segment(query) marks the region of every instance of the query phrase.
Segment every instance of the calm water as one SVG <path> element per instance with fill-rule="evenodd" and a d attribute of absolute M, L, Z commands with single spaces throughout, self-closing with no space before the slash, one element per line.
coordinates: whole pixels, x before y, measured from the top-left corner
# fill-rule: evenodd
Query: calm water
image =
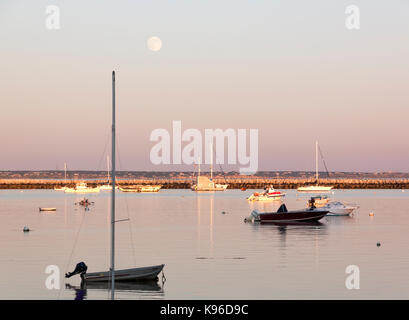
<path fill-rule="evenodd" d="M 124 268 L 165 263 L 166 282 L 155 285 L 122 285 L 116 292 L 116 297 L 123 299 L 409 299 L 409 190 L 336 190 L 333 195 L 334 199 L 360 205 L 352 217 L 328 217 L 321 220 L 321 224 L 310 226 L 279 226 L 244 223 L 243 219 L 255 208 L 262 210 L 277 209 L 277 204 L 249 204 L 244 198 L 254 191 L 229 190 L 225 192 L 197 194 L 189 190 L 162 190 L 157 194 L 135 194 L 117 193 L 117 219 L 131 219 L 117 224 L 117 245 L 116 268 Z M 96 203 L 87 212 L 74 203 L 83 197 L 50 190 L 1 190 L 0 196 L 0 299 L 108 299 L 109 293 L 105 287 L 88 287 L 86 291 L 80 289 L 79 276 L 64 280 L 64 272 L 72 271 L 78 261 L 85 261 L 90 272 L 108 270 L 109 263 L 110 193 L 106 192 L 85 196 Z M 48 265 L 57 265 L 61 271 L 61 290 L 48 290 L 45 286 L 46 275 L 45 270 Z M 345 286 L 347 265 L 357 265 L 360 269 L 360 290 L 348 290 Z M 286 205 L 290 210 L 306 207 L 307 196 L 287 189 Z M 57 207 L 54 213 L 39 212 L 38 207 Z M 27 233 L 21 232 L 25 225 L 34 231 Z M 372 210 L 375 216 L 368 216 Z"/>

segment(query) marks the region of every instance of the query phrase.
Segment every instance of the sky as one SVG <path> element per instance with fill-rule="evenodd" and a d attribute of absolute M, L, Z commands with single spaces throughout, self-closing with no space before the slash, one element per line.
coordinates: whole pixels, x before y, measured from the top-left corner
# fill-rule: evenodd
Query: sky
<path fill-rule="evenodd" d="M 405 0 L 332 0 L 274 0 L 143 1 L 71 0 L 0 0 L 0 170 L 32 170 L 63 169 L 65 163 L 72 170 L 104 170 L 109 147 L 111 116 L 111 72 L 115 69 L 117 77 L 117 106 L 118 170 L 194 170 L 192 165 L 153 165 L 150 159 L 150 150 L 157 143 L 150 141 L 151 131 L 160 128 L 172 131 L 172 121 L 181 120 L 182 129 L 258 129 L 258 170 L 315 170 L 315 141 L 319 140 L 329 171 L 409 171 L 409 98 L 407 86 L 409 82 L 409 2 Z M 347 6 L 353 4 L 360 8 L 360 30 L 348 30 L 345 25 Z M 60 8 L 60 30 L 46 29 L 46 8 L 51 4 Z M 147 46 L 147 39 L 155 35 L 163 41 L 161 51 L 151 51 Z"/>

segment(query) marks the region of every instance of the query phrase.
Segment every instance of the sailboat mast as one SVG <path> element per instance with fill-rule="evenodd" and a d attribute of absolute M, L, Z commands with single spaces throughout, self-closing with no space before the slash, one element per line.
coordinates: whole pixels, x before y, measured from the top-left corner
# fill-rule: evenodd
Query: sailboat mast
<path fill-rule="evenodd" d="M 316 182 L 318 186 L 318 141 L 316 141 Z"/>
<path fill-rule="evenodd" d="M 115 295 L 114 290 L 115 292 L 115 258 L 114 260 L 115 254 L 115 149 L 115 90 L 115 70 L 112 73 L 112 152 L 111 156 L 112 162 L 112 185 L 111 208 L 111 269 L 110 267 L 111 275 L 111 299 L 113 300 Z"/>
<path fill-rule="evenodd" d="M 64 165 L 64 169 L 65 173 L 64 178 L 65 176 L 64 180 L 65 186 L 67 183 L 67 175 L 66 174 L 67 170 L 67 166 L 65 162 Z"/>

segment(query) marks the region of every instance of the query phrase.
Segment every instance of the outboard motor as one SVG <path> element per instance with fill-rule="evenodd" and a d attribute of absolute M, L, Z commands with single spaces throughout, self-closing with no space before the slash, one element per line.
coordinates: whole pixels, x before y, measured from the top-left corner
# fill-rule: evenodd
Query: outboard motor
<path fill-rule="evenodd" d="M 309 208 L 312 210 L 316 209 L 315 203 L 315 199 L 314 197 L 310 197 L 312 198 L 308 201 L 309 203 Z"/>
<path fill-rule="evenodd" d="M 77 264 L 73 272 L 69 272 L 65 274 L 65 278 L 69 278 L 74 275 L 79 274 L 83 275 L 84 274 L 85 274 L 87 270 L 87 265 L 83 262 L 81 262 Z"/>
<path fill-rule="evenodd" d="M 288 211 L 285 204 L 282 204 L 277 211 L 277 213 L 283 213 L 288 212 Z"/>

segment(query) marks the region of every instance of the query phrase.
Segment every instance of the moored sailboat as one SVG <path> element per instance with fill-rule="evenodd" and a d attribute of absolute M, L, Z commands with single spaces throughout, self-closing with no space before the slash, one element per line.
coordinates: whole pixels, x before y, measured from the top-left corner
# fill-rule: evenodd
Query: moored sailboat
<path fill-rule="evenodd" d="M 115 135 L 116 131 L 115 126 L 115 73 L 113 70 L 112 77 L 112 152 L 111 156 L 112 160 L 112 168 L 111 213 L 111 257 L 110 270 L 106 271 L 87 273 L 87 267 L 84 262 L 78 263 L 75 269 L 72 273 L 67 273 L 66 276 L 68 278 L 76 274 L 80 274 L 83 281 L 87 282 L 106 282 L 111 283 L 111 299 L 114 299 L 115 295 L 115 281 L 144 281 L 157 280 L 159 273 L 164 269 L 164 264 L 145 267 L 134 268 L 118 270 L 115 270 L 115 222 L 116 224 L 115 215 L 115 181 L 116 174 L 115 161 Z"/>
<path fill-rule="evenodd" d="M 302 192 L 329 192 L 331 189 L 332 191 L 333 186 L 327 186 L 319 185 L 319 181 L 318 162 L 318 141 L 316 141 L 316 185 L 304 186 L 299 187 L 297 190 L 297 191 Z"/>
<path fill-rule="evenodd" d="M 214 182 L 213 179 L 213 151 L 212 144 L 210 150 L 212 150 L 211 156 L 210 169 L 210 180 L 208 177 L 200 175 L 200 159 L 199 157 L 198 170 L 198 175 L 196 181 L 196 183 L 191 186 L 191 190 L 194 191 L 224 191 L 228 188 L 228 184 L 219 184 Z"/>

